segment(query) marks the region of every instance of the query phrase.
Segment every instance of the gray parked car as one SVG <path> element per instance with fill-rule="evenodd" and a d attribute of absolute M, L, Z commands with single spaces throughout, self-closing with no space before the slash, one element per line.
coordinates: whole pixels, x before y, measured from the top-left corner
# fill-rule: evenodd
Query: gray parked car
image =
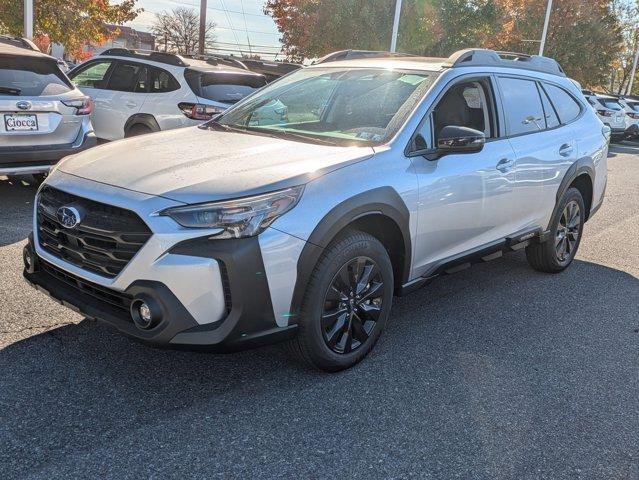
<path fill-rule="evenodd" d="M 34 174 L 41 180 L 53 165 L 63 157 L 78 152 L 96 144 L 96 140 L 90 120 L 92 101 L 75 87 L 60 69 L 56 59 L 37 51 L 0 42 L 0 175 Z"/>
<path fill-rule="evenodd" d="M 445 59 L 410 57 L 372 58 L 331 62 L 298 70 L 252 94 L 202 126 L 164 132 L 100 146 L 61 162 L 42 186 L 35 202 L 33 234 L 24 251 L 26 280 L 54 298 L 133 337 L 152 344 L 179 347 L 198 345 L 225 351 L 289 339 L 292 351 L 317 368 L 332 371 L 346 368 L 363 359 L 374 346 L 390 316 L 393 295 L 404 295 L 437 277 L 523 248 L 533 269 L 556 273 L 568 267 L 576 255 L 585 223 L 602 204 L 607 176 L 606 166 L 610 129 L 602 124 L 577 87 L 551 58 L 506 56 L 489 50 L 466 50 Z M 286 115 L 260 115 L 262 107 L 276 104 Z"/>

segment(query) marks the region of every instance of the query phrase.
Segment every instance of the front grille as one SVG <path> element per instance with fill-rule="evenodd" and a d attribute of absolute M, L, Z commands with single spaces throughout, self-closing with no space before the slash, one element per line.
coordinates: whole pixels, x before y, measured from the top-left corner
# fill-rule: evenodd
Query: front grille
<path fill-rule="evenodd" d="M 142 219 L 132 211 L 90 200 L 45 185 L 39 194 L 37 213 L 38 237 L 39 244 L 44 250 L 53 255 L 86 270 L 111 278 L 118 275 L 149 238 L 152 233 Z M 57 218 L 58 209 L 63 206 L 73 207 L 83 214 L 79 225 L 72 228 L 64 228 Z"/>
<path fill-rule="evenodd" d="M 128 313 L 130 308 L 132 297 L 123 293 L 103 287 L 80 278 L 65 271 L 41 259 L 40 261 L 42 269 L 59 280 L 82 293 L 89 295 L 100 300 L 108 303 L 116 308 L 124 310 Z M 126 319 L 130 318 L 127 314 Z"/>

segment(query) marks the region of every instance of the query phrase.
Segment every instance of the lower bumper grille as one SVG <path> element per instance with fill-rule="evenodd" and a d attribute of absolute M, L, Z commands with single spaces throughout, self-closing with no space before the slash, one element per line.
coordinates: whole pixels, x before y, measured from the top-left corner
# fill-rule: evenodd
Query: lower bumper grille
<path fill-rule="evenodd" d="M 87 294 L 97 299 L 107 303 L 119 309 L 129 312 L 132 297 L 123 293 L 103 287 L 75 276 L 41 259 L 40 263 L 43 270 L 64 283 L 82 293 Z"/>
<path fill-rule="evenodd" d="M 38 240 L 41 247 L 49 253 L 84 269 L 112 278 L 119 274 L 122 270 L 150 237 L 152 233 L 146 224 L 134 212 L 73 195 L 46 185 L 39 193 L 37 212 Z M 71 228 L 65 228 L 58 218 L 58 210 L 62 207 L 73 207 L 83 217 L 78 225 Z"/>

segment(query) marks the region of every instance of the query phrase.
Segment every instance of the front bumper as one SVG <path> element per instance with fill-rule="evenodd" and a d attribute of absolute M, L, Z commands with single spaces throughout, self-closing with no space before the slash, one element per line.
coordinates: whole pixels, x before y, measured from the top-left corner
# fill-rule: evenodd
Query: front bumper
<path fill-rule="evenodd" d="M 44 146 L 0 147 L 0 175 L 10 175 L 47 173 L 53 165 L 66 156 L 72 155 L 97 145 L 97 139 L 93 131 L 82 133 L 73 143 L 56 146 L 52 146 L 48 145 Z"/>
<path fill-rule="evenodd" d="M 295 335 L 296 325 L 278 326 L 273 314 L 268 284 L 264 270 L 257 238 L 217 242 L 200 238 L 179 243 L 170 250 L 170 255 L 200 256 L 221 262 L 227 311 L 220 320 L 205 324 L 198 323 L 178 297 L 165 283 L 154 280 L 137 280 L 121 291 L 99 285 L 74 275 L 43 259 L 35 252 L 32 235 L 25 249 L 25 263 L 24 276 L 28 283 L 60 303 L 90 318 L 104 322 L 127 336 L 151 345 L 176 348 L 195 347 L 221 352 L 237 351 L 285 340 Z M 139 329 L 133 322 L 130 309 L 134 299 L 152 299 L 162 312 L 160 321 L 150 330 Z"/>

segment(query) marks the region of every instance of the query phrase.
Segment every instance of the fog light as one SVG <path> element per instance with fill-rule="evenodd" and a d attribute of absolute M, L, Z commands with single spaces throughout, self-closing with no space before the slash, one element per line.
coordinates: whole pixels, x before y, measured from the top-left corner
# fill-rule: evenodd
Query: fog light
<path fill-rule="evenodd" d="M 131 304 L 131 316 L 133 321 L 138 328 L 144 330 L 148 330 L 155 327 L 160 321 L 162 317 L 162 312 L 158 304 L 153 300 L 149 298 L 136 298 Z"/>

